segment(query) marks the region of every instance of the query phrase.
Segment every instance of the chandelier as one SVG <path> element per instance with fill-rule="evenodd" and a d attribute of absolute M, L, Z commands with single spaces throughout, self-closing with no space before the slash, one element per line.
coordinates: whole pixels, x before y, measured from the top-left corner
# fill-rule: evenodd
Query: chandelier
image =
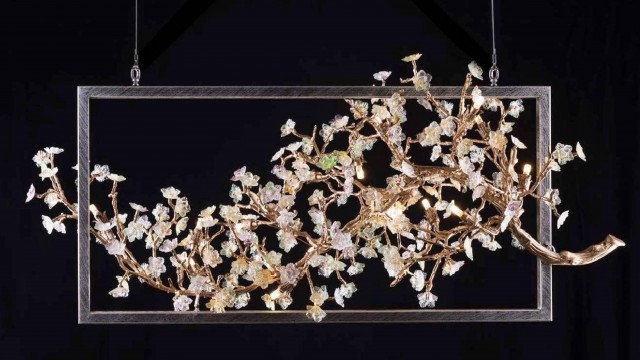
<path fill-rule="evenodd" d="M 431 75 L 418 68 L 419 53 L 401 59 L 411 65 L 411 76 L 399 82 L 411 85 L 424 96 L 416 100 L 425 111 L 435 113 L 439 120 L 428 123 L 417 135 L 406 134 L 403 127 L 408 120 L 402 90 L 389 97 L 369 100 L 345 99 L 351 116 L 339 115 L 310 134 L 300 134 L 291 118 L 281 126 L 281 135 L 293 141 L 273 154 L 272 181 L 266 181 L 243 166 L 232 175 L 228 204 L 209 207 L 193 214 L 188 201 L 174 186 L 160 189 L 164 200 L 151 208 L 131 202 L 126 207 L 118 196 L 118 189 L 126 179 L 105 165 L 94 165 L 89 184 L 102 183 L 111 188 L 108 209 L 91 204 L 92 224 L 90 234 L 114 259 L 120 268 L 111 296 L 125 299 L 129 294 L 129 282 L 135 280 L 170 295 L 175 311 L 209 310 L 218 313 L 247 306 L 251 297 L 260 297 L 266 309 L 286 309 L 293 303 L 292 292 L 297 286 L 308 286 L 311 294 L 306 309 L 307 316 L 319 322 L 327 315 L 323 308 L 329 301 L 344 307 L 348 299 L 356 295 L 358 275 L 365 270 L 364 259 L 379 259 L 388 273 L 391 286 L 407 280 L 416 292 L 416 306 L 434 308 L 438 299 L 434 286 L 437 276 L 454 276 L 480 247 L 493 252 L 504 246 L 496 240 L 500 234 L 510 234 L 512 245 L 554 265 L 582 265 L 594 262 L 625 243 L 612 235 L 580 252 L 557 251 L 540 243 L 522 227 L 521 219 L 527 197 L 552 210 L 558 229 L 568 218 L 569 210 L 559 211 L 560 197 L 557 188 L 540 195 L 537 191 L 542 181 L 576 158 L 587 161 L 582 145 L 557 144 L 537 168 L 519 162 L 517 154 L 527 148 L 513 133 L 520 113 L 526 110 L 521 99 L 505 103 L 499 98 L 484 96 L 472 79 L 482 79 L 483 71 L 475 62 L 470 63 L 460 96 L 455 102 L 435 98 L 430 92 Z M 42 215 L 42 224 L 48 233 L 66 233 L 66 223 L 78 219 L 77 205 L 68 200 L 59 177 L 55 159 L 64 149 L 49 146 L 32 157 L 46 186 L 40 193 L 31 184 L 25 200 L 42 199 L 51 209 L 61 204 L 65 211 L 56 216 Z M 384 147 L 391 155 L 390 166 L 395 172 L 381 188 L 368 183 L 365 168 L 372 171 L 387 164 L 367 163 L 367 152 L 375 146 Z M 348 221 L 334 221 L 326 214 L 329 208 L 338 208 L 351 200 L 359 205 Z M 287 263 L 282 256 L 298 246 L 305 250 L 303 256 Z M 372 75 L 384 87 L 391 74 L 386 70 Z M 423 215 L 415 222 L 405 213 L 414 207 L 420 207 Z M 470 197 L 473 205 L 464 209 L 454 201 L 462 196 Z M 429 163 L 419 163 L 408 154 L 418 152 L 426 153 Z M 134 256 L 131 247 L 144 247 L 149 254 L 142 259 Z M 338 285 L 331 288 L 325 282 L 334 277 Z M 313 188 L 311 195 L 303 198 L 300 193 Z M 304 217 L 297 204 L 307 204 Z M 272 236 L 259 237 L 266 229 Z M 348 140 L 341 147 L 338 138 Z"/>

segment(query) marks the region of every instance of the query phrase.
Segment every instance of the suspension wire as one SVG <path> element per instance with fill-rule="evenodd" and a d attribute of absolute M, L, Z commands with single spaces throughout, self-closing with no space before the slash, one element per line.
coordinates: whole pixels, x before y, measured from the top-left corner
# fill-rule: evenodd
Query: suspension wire
<path fill-rule="evenodd" d="M 138 53 L 138 0 L 135 0 L 135 31 L 134 54 L 134 62 L 132 67 L 130 71 L 130 74 L 132 82 L 132 86 L 138 86 L 141 78 L 141 73 L 138 62 L 139 58 Z"/>
<path fill-rule="evenodd" d="M 494 4 L 494 0 L 491 0 L 491 20 L 492 42 L 492 65 L 489 72 L 490 82 L 491 86 L 497 86 L 497 82 L 499 77 L 499 70 L 497 64 L 497 55 L 495 39 L 495 25 Z"/>

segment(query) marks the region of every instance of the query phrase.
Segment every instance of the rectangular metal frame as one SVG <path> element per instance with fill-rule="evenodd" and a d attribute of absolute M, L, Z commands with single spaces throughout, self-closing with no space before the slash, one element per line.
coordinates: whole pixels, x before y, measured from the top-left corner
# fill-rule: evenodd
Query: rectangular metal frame
<path fill-rule="evenodd" d="M 90 305 L 90 245 L 89 180 L 90 172 L 89 125 L 90 100 L 96 99 L 317 99 L 372 98 L 388 97 L 398 90 L 403 90 L 406 98 L 416 98 L 421 96 L 411 87 L 372 87 L 368 86 L 346 87 L 289 87 L 273 86 L 263 87 L 249 86 L 245 87 L 175 86 L 152 87 L 110 86 L 79 86 L 78 91 L 78 153 L 79 175 L 78 199 L 79 213 L 78 242 L 78 323 L 307 323 L 311 321 L 304 314 L 305 310 L 285 310 L 269 311 L 237 310 L 219 314 L 209 312 L 139 311 L 92 311 Z M 383 310 L 329 310 L 324 322 L 456 322 L 552 321 L 552 277 L 551 266 L 537 259 L 537 307 L 530 309 L 405 309 Z M 526 86 L 522 87 L 481 87 L 483 94 L 504 99 L 536 99 L 537 137 L 536 157 L 538 168 L 550 149 L 551 127 L 550 87 Z M 544 245 L 551 245 L 551 214 L 548 207 L 538 206 L 537 239 Z M 431 93 L 437 98 L 460 98 L 461 87 L 431 87 Z M 540 186 L 539 193 L 545 193 L 551 186 L 551 181 L 548 177 Z"/>

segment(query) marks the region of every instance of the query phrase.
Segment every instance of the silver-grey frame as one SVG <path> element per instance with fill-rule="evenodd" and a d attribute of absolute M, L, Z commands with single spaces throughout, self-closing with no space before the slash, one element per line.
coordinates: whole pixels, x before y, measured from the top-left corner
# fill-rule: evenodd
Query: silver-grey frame
<path fill-rule="evenodd" d="M 407 98 L 416 98 L 421 95 L 409 87 L 374 87 L 366 86 L 344 87 L 269 87 L 249 86 L 245 87 L 177 86 L 148 87 L 110 86 L 79 86 L 77 95 L 78 117 L 78 153 L 79 175 L 78 200 L 79 211 L 78 242 L 78 323 L 307 323 L 311 321 L 304 315 L 305 310 L 285 310 L 269 311 L 237 310 L 219 314 L 208 312 L 138 311 L 92 311 L 90 304 L 90 242 L 89 229 L 90 223 L 89 202 L 90 150 L 89 146 L 90 100 L 95 99 L 329 99 L 387 97 L 402 89 Z M 551 266 L 537 259 L 537 307 L 530 309 L 427 309 L 361 310 L 329 310 L 324 322 L 457 322 L 552 321 L 552 275 Z M 536 153 L 538 168 L 550 149 L 551 127 L 550 87 L 526 86 L 522 87 L 480 87 L 485 96 L 494 96 L 504 99 L 536 99 L 537 143 Z M 538 206 L 537 239 L 544 245 L 551 245 L 551 214 L 548 207 Z M 432 87 L 431 92 L 437 98 L 456 98 L 460 96 L 461 87 Z M 539 192 L 544 193 L 552 186 L 549 177 L 539 186 Z"/>

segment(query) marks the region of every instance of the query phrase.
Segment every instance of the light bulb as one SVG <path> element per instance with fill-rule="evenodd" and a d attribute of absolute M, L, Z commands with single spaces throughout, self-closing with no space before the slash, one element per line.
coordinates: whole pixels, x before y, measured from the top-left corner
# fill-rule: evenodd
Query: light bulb
<path fill-rule="evenodd" d="M 421 200 L 421 203 L 424 209 L 426 210 L 430 208 L 431 207 L 430 203 L 427 198 L 425 198 Z"/>
<path fill-rule="evenodd" d="M 274 300 L 280 297 L 281 293 L 279 288 L 270 293 L 270 297 L 273 301 Z"/>
<path fill-rule="evenodd" d="M 525 175 L 529 175 L 531 171 L 532 167 L 530 164 L 525 164 L 523 167 L 523 172 Z"/>
<path fill-rule="evenodd" d="M 452 211 L 450 212 L 459 217 L 462 217 L 463 215 L 463 211 L 458 207 L 454 204 L 451 204 L 450 206 L 451 210 Z"/>
<path fill-rule="evenodd" d="M 363 168 L 361 164 L 357 164 L 356 169 L 356 175 L 357 179 L 361 180 L 365 178 L 365 173 Z"/>

